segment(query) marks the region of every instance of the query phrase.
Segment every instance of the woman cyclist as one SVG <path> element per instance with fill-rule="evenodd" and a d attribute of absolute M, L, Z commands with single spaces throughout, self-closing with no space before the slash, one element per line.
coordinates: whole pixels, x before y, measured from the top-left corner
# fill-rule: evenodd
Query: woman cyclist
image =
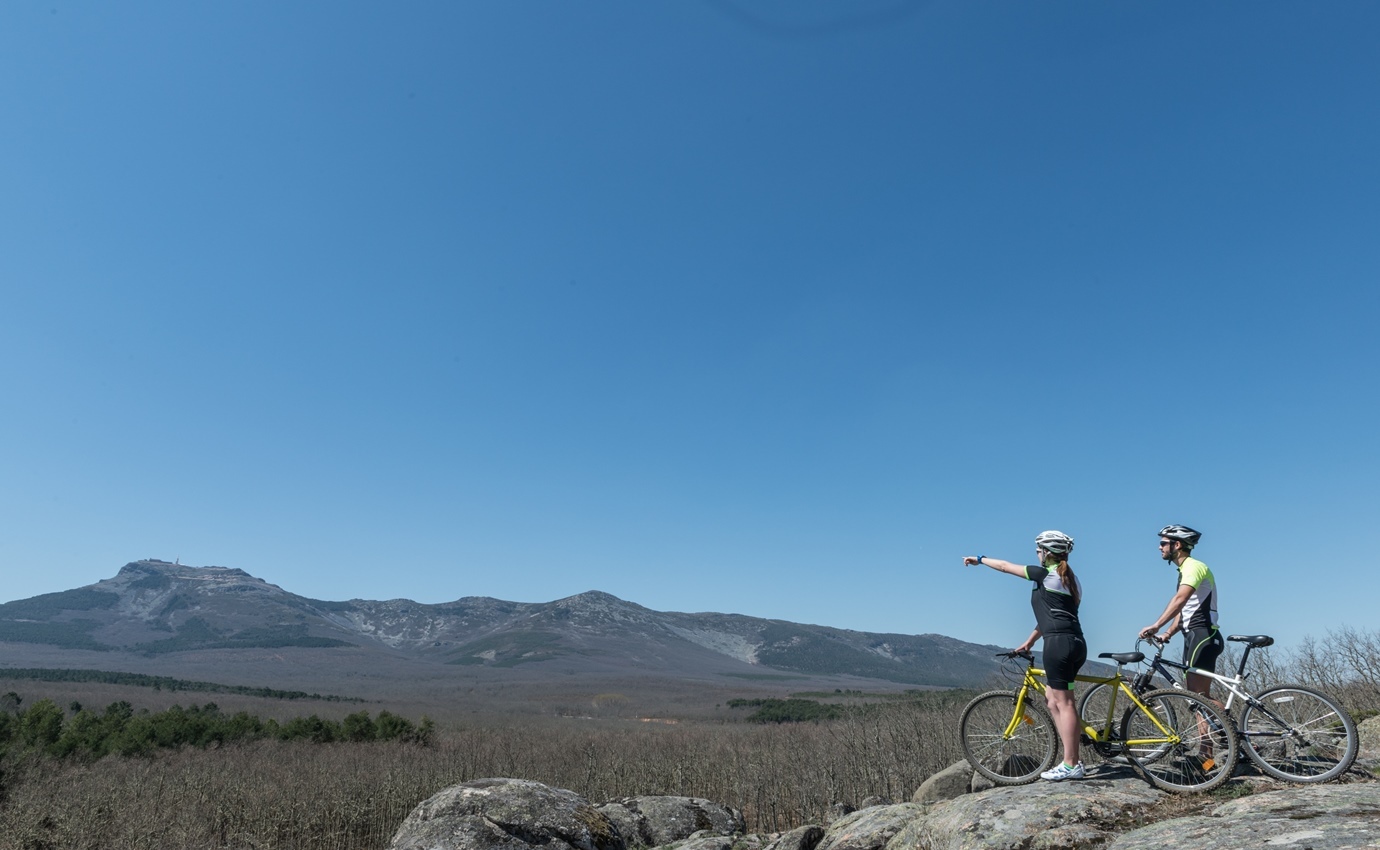
<path fill-rule="evenodd" d="M 1085 771 L 1079 756 L 1079 719 L 1075 705 L 1073 688 L 1074 678 L 1087 658 L 1087 651 L 1078 617 L 1078 610 L 1081 599 L 1081 585 L 1068 563 L 1068 556 L 1074 545 L 1074 539 L 1059 531 L 1050 530 L 1040 533 L 1035 539 L 1040 566 L 1023 566 L 1007 561 L 979 556 L 965 556 L 964 565 L 982 565 L 1033 581 L 1032 605 L 1038 625 L 1017 651 L 1028 651 L 1043 636 L 1042 658 L 1047 678 L 1046 700 L 1063 748 L 1063 763 L 1041 774 L 1043 779 L 1053 781 L 1084 778 Z"/>

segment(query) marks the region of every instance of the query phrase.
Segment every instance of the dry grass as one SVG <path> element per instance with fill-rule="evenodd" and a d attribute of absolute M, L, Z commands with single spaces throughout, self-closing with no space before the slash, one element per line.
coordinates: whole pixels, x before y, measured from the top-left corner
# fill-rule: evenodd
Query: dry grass
<path fill-rule="evenodd" d="M 33 759 L 5 765 L 7 798 L 0 812 L 0 850 L 128 848 L 273 848 L 350 850 L 383 847 L 411 808 L 448 784 L 489 776 L 519 777 L 571 789 L 594 801 L 641 794 L 672 794 L 702 797 L 742 808 L 752 830 L 775 831 L 821 820 L 829 804 L 878 795 L 903 800 L 932 772 L 960 758 L 952 712 L 927 712 L 899 704 L 872 716 L 828 723 L 771 726 L 693 722 L 663 724 L 578 718 L 529 719 L 519 723 L 495 720 L 449 731 L 430 749 L 400 744 L 313 744 L 267 741 L 206 751 L 185 750 L 149 759 L 107 758 L 88 766 Z"/>

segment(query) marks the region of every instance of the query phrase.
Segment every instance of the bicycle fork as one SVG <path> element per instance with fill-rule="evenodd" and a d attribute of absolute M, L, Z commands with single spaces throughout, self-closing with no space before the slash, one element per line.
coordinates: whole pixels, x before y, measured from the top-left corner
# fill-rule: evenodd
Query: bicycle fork
<path fill-rule="evenodd" d="M 1022 686 L 1015 694 L 1014 700 L 1017 710 L 1013 711 L 1012 719 L 1003 733 L 1004 740 L 1009 740 L 1016 735 L 1022 724 L 1033 725 L 1035 721 L 1025 709 L 1031 690 L 1028 686 Z"/>

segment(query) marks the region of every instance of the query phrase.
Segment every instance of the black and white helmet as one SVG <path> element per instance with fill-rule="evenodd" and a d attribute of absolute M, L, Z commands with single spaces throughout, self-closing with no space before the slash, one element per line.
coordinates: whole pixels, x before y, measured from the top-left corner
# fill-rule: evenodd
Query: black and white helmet
<path fill-rule="evenodd" d="M 1037 535 L 1035 541 L 1039 547 L 1055 555 L 1068 555 L 1074 547 L 1074 539 L 1060 531 L 1054 530 L 1047 530 Z"/>
<path fill-rule="evenodd" d="M 1160 530 L 1159 537 L 1181 541 L 1188 550 L 1197 545 L 1201 537 L 1201 533 L 1191 528 L 1181 525 L 1169 525 Z"/>

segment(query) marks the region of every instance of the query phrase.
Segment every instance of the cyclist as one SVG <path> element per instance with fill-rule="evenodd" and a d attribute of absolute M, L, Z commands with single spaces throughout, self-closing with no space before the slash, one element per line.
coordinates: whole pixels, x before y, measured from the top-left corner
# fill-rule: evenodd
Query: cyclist
<path fill-rule="evenodd" d="M 1047 679 L 1046 700 L 1063 746 L 1063 762 L 1040 775 L 1043 779 L 1053 781 L 1085 778 L 1085 769 L 1079 757 L 1079 719 L 1074 699 L 1073 680 L 1087 657 L 1087 650 L 1078 616 L 1082 593 L 1081 584 L 1068 564 L 1068 556 L 1074 545 L 1074 539 L 1060 531 L 1048 530 L 1036 536 L 1038 566 L 1023 566 L 1007 561 L 967 555 L 963 560 L 965 565 L 981 564 L 1034 582 L 1032 604 L 1037 624 L 1030 636 L 1016 651 L 1028 651 L 1043 636 L 1043 663 Z"/>
<path fill-rule="evenodd" d="M 1214 672 L 1217 659 L 1224 650 L 1224 642 L 1218 627 L 1218 594 L 1214 576 L 1206 564 L 1189 555 L 1202 537 L 1200 532 L 1182 525 L 1169 525 L 1160 530 L 1160 556 L 1177 567 L 1179 584 L 1175 594 L 1155 623 L 1142 629 L 1139 636 L 1144 639 L 1153 637 L 1161 643 L 1166 642 L 1177 632 L 1182 631 L 1184 635 L 1183 664 Z M 1191 672 L 1185 677 L 1188 689 L 1210 698 L 1211 679 Z M 1168 627 L 1159 635 L 1154 634 L 1167 623 Z"/>

